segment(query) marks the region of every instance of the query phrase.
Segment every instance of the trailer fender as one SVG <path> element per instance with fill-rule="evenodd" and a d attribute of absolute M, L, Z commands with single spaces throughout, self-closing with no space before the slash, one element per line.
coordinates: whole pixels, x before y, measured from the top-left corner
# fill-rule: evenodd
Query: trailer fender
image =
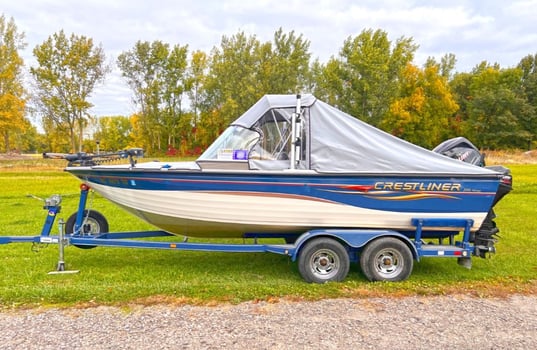
<path fill-rule="evenodd" d="M 397 238 L 404 242 L 410 249 L 415 260 L 419 261 L 419 255 L 415 244 L 406 236 L 394 230 L 380 230 L 358 229 L 318 229 L 308 231 L 303 234 L 296 240 L 294 249 L 290 253 L 292 261 L 295 261 L 302 246 L 311 239 L 317 237 L 331 237 L 343 243 L 354 250 L 360 249 L 375 239 L 382 237 L 392 237 Z"/>

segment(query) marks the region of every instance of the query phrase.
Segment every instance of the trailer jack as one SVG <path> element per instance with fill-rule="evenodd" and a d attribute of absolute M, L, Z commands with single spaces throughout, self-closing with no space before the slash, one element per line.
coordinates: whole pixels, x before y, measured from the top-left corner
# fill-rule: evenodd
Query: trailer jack
<path fill-rule="evenodd" d="M 66 270 L 65 266 L 65 262 L 64 253 L 65 247 L 69 245 L 69 240 L 65 236 L 64 223 L 63 219 L 60 218 L 58 222 L 59 229 L 58 242 L 58 249 L 59 253 L 57 266 L 55 271 L 48 272 L 49 275 L 58 274 L 74 274 L 79 273 L 79 270 Z"/>

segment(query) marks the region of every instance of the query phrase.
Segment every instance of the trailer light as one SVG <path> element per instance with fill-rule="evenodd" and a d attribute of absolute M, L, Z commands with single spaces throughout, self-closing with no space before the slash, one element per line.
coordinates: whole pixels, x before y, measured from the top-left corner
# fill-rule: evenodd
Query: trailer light
<path fill-rule="evenodd" d="M 510 185 L 511 187 L 512 183 L 512 176 L 508 175 L 504 175 L 501 180 L 502 183 L 506 185 Z"/>
<path fill-rule="evenodd" d="M 460 256 L 462 253 L 459 251 L 455 251 L 454 254 L 454 256 Z"/>
<path fill-rule="evenodd" d="M 468 256 L 468 252 L 467 251 L 463 251 L 462 254 L 463 257 L 467 257 Z"/>
<path fill-rule="evenodd" d="M 80 184 L 80 189 L 83 191 L 88 191 L 90 190 L 90 186 L 84 183 Z"/>

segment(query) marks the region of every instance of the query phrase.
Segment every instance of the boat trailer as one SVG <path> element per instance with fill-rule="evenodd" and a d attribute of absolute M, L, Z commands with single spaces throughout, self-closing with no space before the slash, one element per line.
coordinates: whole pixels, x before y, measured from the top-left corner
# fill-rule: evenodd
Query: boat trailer
<path fill-rule="evenodd" d="M 471 255 L 483 256 L 485 252 L 494 252 L 494 248 L 472 245 L 470 229 L 474 221 L 466 218 L 415 218 L 411 220 L 415 230 L 412 239 L 407 235 L 393 230 L 377 229 L 316 229 L 307 231 L 301 235 L 247 234 L 243 238 L 253 238 L 254 244 L 238 244 L 200 243 L 188 242 L 187 238 L 179 242 L 143 240 L 143 238 L 177 236 L 161 230 L 132 232 L 108 232 L 108 224 L 103 215 L 94 210 L 86 209 L 88 195 L 92 190 L 85 184 L 81 184 L 78 210 L 65 223 L 61 217 L 58 221 L 59 235 L 51 234 L 58 215 L 61 211 L 61 196 L 53 195 L 44 201 L 44 209 L 48 212 L 40 234 L 33 236 L 0 236 L 0 244 L 17 243 L 32 243 L 36 245 L 59 244 L 59 257 L 56 270 L 50 273 L 71 273 L 79 271 L 66 270 L 64 255 L 65 247 L 72 246 L 81 248 L 112 247 L 218 252 L 251 253 L 267 252 L 289 256 L 292 261 L 297 261 L 300 274 L 307 282 L 320 283 L 332 281 L 342 281 L 348 274 L 351 262 L 359 263 L 362 271 L 369 281 L 402 281 L 409 277 L 412 271 L 414 260 L 419 261 L 423 257 L 457 257 L 459 264 L 467 268 L 471 268 Z M 423 241 L 425 230 L 443 232 L 439 235 L 438 244 Z M 258 244 L 258 238 L 286 238 L 286 244 Z M 461 241 L 454 241 L 455 236 L 463 232 Z M 443 244 L 444 238 L 449 238 L 449 244 Z"/>

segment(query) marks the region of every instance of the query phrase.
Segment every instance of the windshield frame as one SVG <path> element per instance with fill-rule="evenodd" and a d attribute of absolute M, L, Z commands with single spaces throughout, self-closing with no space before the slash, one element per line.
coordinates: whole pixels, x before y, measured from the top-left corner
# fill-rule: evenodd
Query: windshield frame
<path fill-rule="evenodd" d="M 250 129 L 237 125 L 231 125 L 201 154 L 198 160 L 247 160 L 252 149 L 259 141 L 261 137 L 261 134 L 255 130 Z"/>

